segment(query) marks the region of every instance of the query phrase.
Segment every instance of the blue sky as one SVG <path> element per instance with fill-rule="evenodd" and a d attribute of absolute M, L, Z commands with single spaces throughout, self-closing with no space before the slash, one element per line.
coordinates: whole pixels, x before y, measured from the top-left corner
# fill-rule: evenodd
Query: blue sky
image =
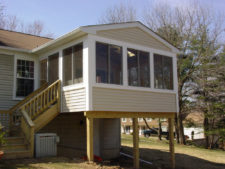
<path fill-rule="evenodd" d="M 149 5 L 150 6 L 159 1 L 167 2 L 173 6 L 183 6 L 187 5 L 189 1 L 194 1 L 192 0 L 1 0 L 6 7 L 6 12 L 11 15 L 15 15 L 22 20 L 27 23 L 31 22 L 35 20 L 39 20 L 43 22 L 47 31 L 53 33 L 55 37 L 60 36 L 80 26 L 93 24 L 97 23 L 100 17 L 104 12 L 105 10 L 111 6 L 125 1 L 133 4 L 137 9 L 140 15 L 143 9 L 143 8 Z M 225 0 L 196 0 L 209 6 L 213 6 L 217 10 L 221 11 L 225 11 Z"/>

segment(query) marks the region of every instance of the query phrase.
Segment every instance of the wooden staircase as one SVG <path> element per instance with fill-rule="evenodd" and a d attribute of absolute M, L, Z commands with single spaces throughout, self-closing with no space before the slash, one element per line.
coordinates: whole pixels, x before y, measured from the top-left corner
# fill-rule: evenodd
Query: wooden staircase
<path fill-rule="evenodd" d="M 40 88 L 32 93 L 23 100 L 16 105 L 11 108 L 8 112 L 10 117 L 9 123 L 10 123 L 7 136 L 6 138 L 6 142 L 1 148 L 5 153 L 3 157 L 5 159 L 23 158 L 28 157 L 33 157 L 34 153 L 34 134 L 37 132 L 52 120 L 59 114 L 60 110 L 60 91 L 61 87 L 60 80 L 57 81 L 48 86 L 49 85 L 44 85 Z"/>

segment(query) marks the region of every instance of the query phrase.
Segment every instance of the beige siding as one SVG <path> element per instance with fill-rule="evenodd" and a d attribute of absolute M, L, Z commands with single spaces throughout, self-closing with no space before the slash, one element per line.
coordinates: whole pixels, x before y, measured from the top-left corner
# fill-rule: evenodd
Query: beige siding
<path fill-rule="evenodd" d="M 102 88 L 94 87 L 93 90 L 93 110 L 106 111 L 124 111 L 137 112 L 135 111 L 142 112 L 176 112 L 176 95 L 174 94 L 165 93 L 161 93 L 142 91 L 127 90 L 115 89 Z"/>
<path fill-rule="evenodd" d="M 14 56 L 10 55 L 6 55 L 0 54 L 0 110 L 7 110 L 11 108 L 11 107 L 17 103 L 17 101 L 13 100 L 13 94 L 14 70 Z"/>
<path fill-rule="evenodd" d="M 171 51 L 171 49 L 166 46 L 162 43 L 150 35 L 139 28 L 138 28 L 133 27 L 133 28 L 115 29 L 100 31 L 97 32 L 97 35 L 112 39 L 119 40 L 126 42 L 132 43 L 149 47 L 162 50 Z"/>
<path fill-rule="evenodd" d="M 85 88 L 82 88 L 78 89 L 73 89 L 68 91 L 64 91 L 63 94 L 63 107 L 62 105 L 63 109 L 63 112 L 77 112 L 86 110 L 86 101 L 85 92 Z"/>

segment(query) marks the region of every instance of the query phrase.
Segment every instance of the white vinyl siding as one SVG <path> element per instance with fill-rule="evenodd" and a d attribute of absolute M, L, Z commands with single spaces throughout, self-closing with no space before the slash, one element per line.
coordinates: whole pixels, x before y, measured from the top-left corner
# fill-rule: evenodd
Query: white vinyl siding
<path fill-rule="evenodd" d="M 74 112 L 85 111 L 86 109 L 86 97 L 85 88 L 80 88 L 78 89 L 73 89 L 66 91 L 63 92 L 62 100 L 63 102 L 62 108 L 62 112 Z"/>
<path fill-rule="evenodd" d="M 171 49 L 166 46 L 162 43 L 150 35 L 139 28 L 132 27 L 134 28 L 115 29 L 100 31 L 97 32 L 97 35 L 108 38 L 112 39 L 119 40 L 126 42 L 142 45 L 148 47 L 166 51 L 171 51 Z"/>
<path fill-rule="evenodd" d="M 141 91 L 113 89 L 105 88 L 93 87 L 93 110 L 96 111 L 125 111 L 136 112 L 134 111 L 141 112 L 176 112 L 176 94 L 174 93 L 162 93 L 146 91 Z"/>

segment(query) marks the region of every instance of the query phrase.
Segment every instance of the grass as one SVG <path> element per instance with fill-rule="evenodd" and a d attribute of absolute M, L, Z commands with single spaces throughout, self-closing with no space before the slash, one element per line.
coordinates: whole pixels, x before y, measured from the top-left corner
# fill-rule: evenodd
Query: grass
<path fill-rule="evenodd" d="M 132 159 L 131 159 L 122 156 L 118 159 L 114 160 L 110 162 L 106 161 L 102 163 L 89 163 L 81 159 L 76 158 L 72 159 L 67 158 L 63 157 L 41 158 L 37 159 L 29 159 L 7 160 L 0 160 L 0 169 L 65 169 L 63 168 L 70 169 L 123 169 L 132 168 Z M 193 146 L 184 146 L 175 144 L 176 160 L 176 169 L 225 169 L 225 151 L 219 150 L 210 150 Z M 139 145 L 140 149 L 140 158 L 144 160 L 149 161 L 153 163 L 153 165 L 149 165 L 142 163 L 140 165 L 141 168 L 146 169 L 168 169 L 170 162 L 169 145 L 168 141 L 164 139 L 160 141 L 155 137 L 145 138 L 140 136 L 140 141 Z M 132 155 L 132 135 L 121 135 L 122 147 L 121 151 L 127 154 Z"/>
<path fill-rule="evenodd" d="M 225 168 L 225 151 L 219 150 L 210 150 L 194 146 L 190 146 L 178 145 L 175 142 L 176 164 L 176 168 L 181 169 L 220 169 Z M 167 165 L 168 167 L 170 162 L 169 159 L 169 143 L 167 140 L 163 139 L 162 141 L 157 141 L 159 140 L 155 137 L 146 138 L 144 137 L 140 137 L 140 141 L 139 145 L 140 149 L 140 158 L 152 162 L 156 166 L 154 167 L 167 168 Z M 132 135 L 123 135 L 121 136 L 122 140 L 123 152 L 130 154 L 132 154 Z"/>

